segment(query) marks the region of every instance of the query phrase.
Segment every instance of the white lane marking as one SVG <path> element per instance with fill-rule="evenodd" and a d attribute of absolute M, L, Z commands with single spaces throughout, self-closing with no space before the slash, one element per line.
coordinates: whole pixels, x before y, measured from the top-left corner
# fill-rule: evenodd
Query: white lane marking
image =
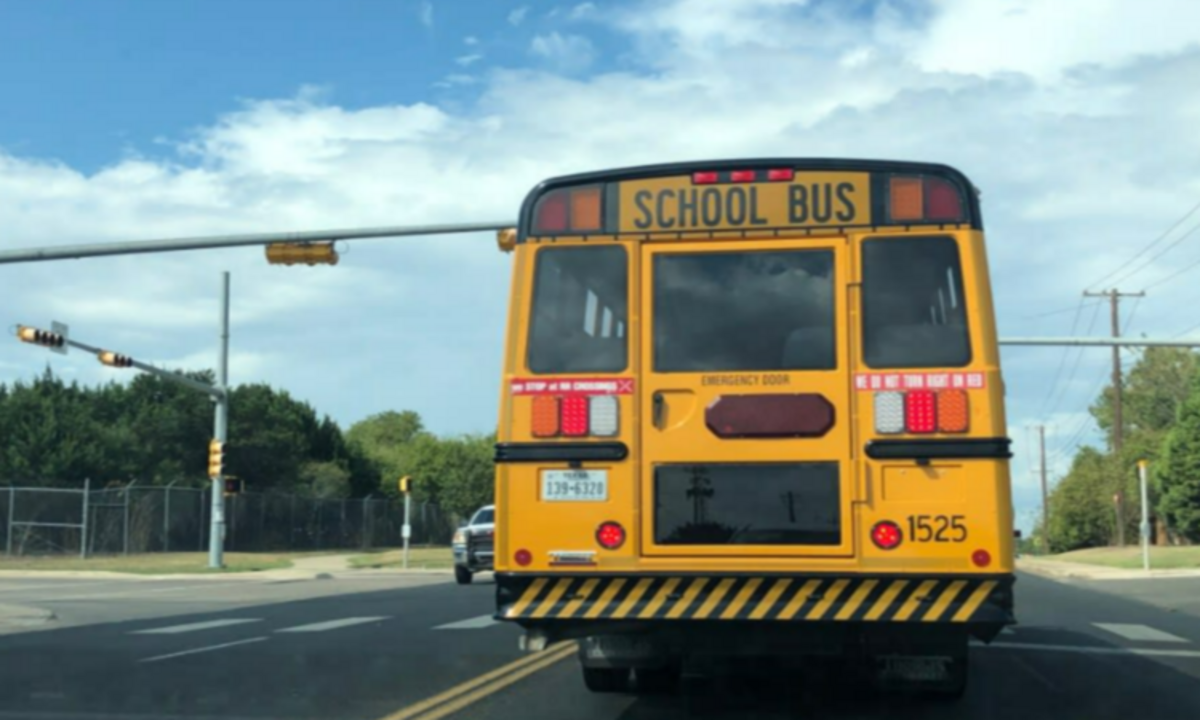
<path fill-rule="evenodd" d="M 1056 645 L 1049 644 L 996 642 L 989 645 L 980 644 L 974 646 L 978 649 L 999 649 L 1036 650 L 1058 652 L 1071 652 L 1085 654 L 1119 655 L 1157 656 L 1189 658 L 1200 658 L 1200 651 L 1194 650 L 1149 649 L 1139 648 Z"/>
<path fill-rule="evenodd" d="M 268 638 L 264 636 L 240 640 L 222 644 L 192 649 L 164 655 L 156 656 L 139 660 L 138 662 L 143 663 L 154 662 L 184 656 L 213 651 L 230 647 L 242 645 L 266 640 Z"/>
<path fill-rule="evenodd" d="M 226 587 L 236 585 L 247 586 L 247 581 L 232 581 L 223 583 L 214 583 L 202 582 L 186 585 L 173 586 L 108 593 L 72 596 L 56 598 L 48 598 L 43 602 L 58 602 L 88 600 L 127 597 L 140 597 L 147 594 L 172 592 L 190 590 L 206 590 L 218 587 Z"/>
<path fill-rule="evenodd" d="M 133 631 L 129 634 L 176 634 L 221 627 L 261 621 L 261 619 L 237 618 L 229 618 L 206 621 Z"/>
<path fill-rule="evenodd" d="M 388 616 L 374 616 L 370 617 L 354 617 L 309 624 L 307 625 L 297 626 L 276 630 L 276 632 L 319 632 L 387 619 Z"/>
<path fill-rule="evenodd" d="M 1187 640 L 1145 625 L 1133 624 L 1105 623 L 1091 623 L 1096 627 L 1133 641 L 1168 642 L 1187 642 Z"/>
<path fill-rule="evenodd" d="M 500 623 L 490 615 L 484 615 L 456 622 L 436 626 L 432 629 L 479 629 Z"/>

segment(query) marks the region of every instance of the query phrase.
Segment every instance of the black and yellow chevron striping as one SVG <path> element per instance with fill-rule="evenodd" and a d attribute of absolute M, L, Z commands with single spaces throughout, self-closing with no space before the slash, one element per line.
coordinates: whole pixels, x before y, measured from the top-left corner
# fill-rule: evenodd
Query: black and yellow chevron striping
<path fill-rule="evenodd" d="M 498 577 L 499 617 L 509 620 L 609 620 L 725 620 L 891 622 L 1008 622 L 1011 617 L 1011 577 L 947 577 L 935 578 L 859 577 L 674 577 L 668 576 L 614 577 Z"/>

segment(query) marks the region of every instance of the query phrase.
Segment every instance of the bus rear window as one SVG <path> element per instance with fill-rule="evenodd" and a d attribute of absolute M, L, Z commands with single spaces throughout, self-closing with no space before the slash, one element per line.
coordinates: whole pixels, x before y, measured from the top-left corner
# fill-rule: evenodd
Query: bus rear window
<path fill-rule="evenodd" d="M 826 250 L 664 253 L 653 258 L 653 302 L 654 368 L 655 372 L 705 372 L 791 370 L 827 370 L 836 368 L 833 292 L 833 252 Z"/>
<path fill-rule="evenodd" d="M 627 299 L 628 275 L 626 250 L 619 245 L 593 247 L 543 247 L 537 254 L 528 354 L 529 370 L 541 374 L 555 374 L 623 371 L 627 365 Z"/>
<path fill-rule="evenodd" d="M 863 339 L 865 364 L 873 368 L 961 367 L 970 363 L 971 355 L 958 246 L 953 238 L 943 237 L 883 238 L 863 242 Z"/>

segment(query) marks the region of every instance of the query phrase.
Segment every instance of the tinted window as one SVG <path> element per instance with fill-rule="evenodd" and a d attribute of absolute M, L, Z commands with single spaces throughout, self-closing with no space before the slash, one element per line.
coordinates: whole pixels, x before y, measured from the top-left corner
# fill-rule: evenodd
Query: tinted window
<path fill-rule="evenodd" d="M 971 353 L 964 300 L 959 252 L 956 242 L 948 237 L 874 239 L 863 243 L 863 314 L 864 358 L 867 365 L 876 368 L 958 367 L 970 363 Z"/>
<path fill-rule="evenodd" d="M 624 247 L 610 245 L 597 247 L 549 247 L 541 249 L 537 255 L 528 357 L 530 371 L 547 374 L 592 372 L 621 372 L 627 366 L 627 256 Z"/>
<path fill-rule="evenodd" d="M 494 509 L 484 509 L 477 512 L 470 524 L 473 525 L 493 523 L 494 521 Z"/>
<path fill-rule="evenodd" d="M 661 372 L 685 371 L 800 370 L 828 370 L 836 367 L 832 274 L 833 252 L 825 250 L 678 254 L 655 256 L 653 271 L 654 370 Z"/>
<path fill-rule="evenodd" d="M 654 527 L 655 543 L 662 545 L 837 545 L 841 538 L 839 485 L 837 463 L 824 463 L 662 466 L 655 469 L 655 506 Z"/>

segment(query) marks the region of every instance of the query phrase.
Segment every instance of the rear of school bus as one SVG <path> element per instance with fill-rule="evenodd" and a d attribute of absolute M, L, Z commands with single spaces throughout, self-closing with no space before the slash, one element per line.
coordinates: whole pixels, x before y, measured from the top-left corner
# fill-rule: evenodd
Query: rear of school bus
<path fill-rule="evenodd" d="M 596 691 L 628 688 L 632 668 L 643 690 L 727 663 L 823 656 L 868 669 L 874 677 L 958 695 L 965 684 L 968 637 L 989 641 L 1012 621 L 1013 546 L 1006 426 L 989 278 L 976 191 L 962 174 L 946 166 L 896 162 L 776 160 L 653 166 L 558 178 L 542 183 L 526 198 L 516 236 L 496 463 L 496 617 L 524 626 L 527 648 L 578 638 L 585 682 Z"/>

